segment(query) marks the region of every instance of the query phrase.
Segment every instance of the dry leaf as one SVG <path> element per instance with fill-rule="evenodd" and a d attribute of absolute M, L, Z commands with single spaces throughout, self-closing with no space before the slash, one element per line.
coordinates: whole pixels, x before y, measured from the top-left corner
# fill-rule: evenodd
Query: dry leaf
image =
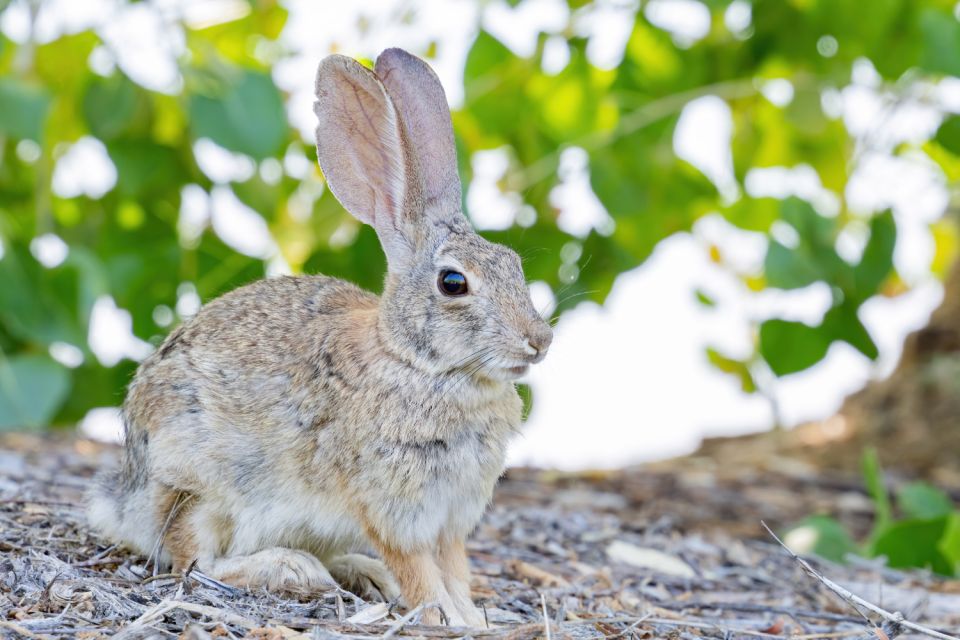
<path fill-rule="evenodd" d="M 507 563 L 510 571 L 515 575 L 536 585 L 551 587 L 568 587 L 569 583 L 566 579 L 562 577 L 549 572 L 541 568 L 521 560 L 512 560 Z"/>
<path fill-rule="evenodd" d="M 641 547 L 621 541 L 615 541 L 606 548 L 607 555 L 612 561 L 624 563 L 638 568 L 649 569 L 656 573 L 686 578 L 696 578 L 696 572 L 685 562 L 674 556 L 652 548 Z"/>
<path fill-rule="evenodd" d="M 389 612 L 389 606 L 385 603 L 376 603 L 362 609 L 352 616 L 346 619 L 346 622 L 357 624 L 369 624 L 380 620 L 386 617 Z"/>

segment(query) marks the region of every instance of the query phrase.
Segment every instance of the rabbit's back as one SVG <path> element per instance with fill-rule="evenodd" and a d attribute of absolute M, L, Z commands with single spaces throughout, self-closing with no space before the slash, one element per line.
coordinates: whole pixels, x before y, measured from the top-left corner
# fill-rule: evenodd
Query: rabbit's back
<path fill-rule="evenodd" d="M 137 440 L 135 432 L 147 432 L 149 476 L 161 482 L 187 491 L 237 493 L 261 490 L 271 478 L 300 476 L 298 467 L 307 465 L 318 445 L 317 426 L 335 410 L 336 395 L 303 380 L 315 374 L 312 352 L 332 334 L 342 332 L 343 326 L 355 323 L 357 316 L 375 315 L 378 298 L 346 282 L 319 275 L 265 279 L 231 292 L 209 303 L 192 319 L 174 331 L 137 372 L 124 407 L 129 442 Z"/>
<path fill-rule="evenodd" d="M 360 317 L 375 315 L 379 298 L 349 283 L 320 275 L 266 279 L 230 292 L 208 304 L 195 317 L 174 331 L 154 354 L 141 366 L 130 388 L 125 408 L 129 429 L 145 429 L 156 437 L 177 439 L 190 456 L 205 456 L 214 461 L 223 456 L 231 465 L 244 456 L 244 444 L 254 449 L 266 442 L 282 447 L 285 441 L 296 447 L 299 433 L 310 439 L 312 428 L 325 419 L 335 398 L 307 380 L 316 374 L 315 352 L 333 334 L 343 333 L 342 325 L 361 324 Z"/>

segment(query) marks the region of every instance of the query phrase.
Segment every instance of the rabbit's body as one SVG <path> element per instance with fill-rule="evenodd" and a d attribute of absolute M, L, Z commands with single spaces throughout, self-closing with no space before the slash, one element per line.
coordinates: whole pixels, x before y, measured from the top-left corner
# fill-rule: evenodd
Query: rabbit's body
<path fill-rule="evenodd" d="M 367 527 L 393 531 L 398 543 L 413 548 L 434 542 L 442 530 L 464 537 L 479 521 L 503 465 L 507 437 L 519 426 L 521 405 L 512 383 L 467 381 L 460 370 L 433 375 L 389 353 L 378 336 L 378 298 L 344 281 L 318 276 L 262 280 L 227 294 L 203 308 L 197 317 L 170 335 L 161 348 L 144 363 L 129 391 L 125 412 L 129 442 L 143 442 L 142 463 L 148 468 L 140 488 L 154 495 L 182 493 L 191 496 L 190 512 L 204 511 L 217 533 L 197 543 L 199 555 L 224 548 L 229 555 L 253 553 L 266 545 L 307 549 L 324 559 L 365 547 Z M 144 531 L 142 519 L 134 518 L 126 541 L 148 554 L 154 549 L 168 514 L 155 513 L 153 529 Z M 106 527 L 116 518 L 107 510 Z M 184 558 L 198 555 L 181 549 Z M 121 519 L 117 531 L 127 528 Z"/>
<path fill-rule="evenodd" d="M 439 603 L 451 623 L 479 625 L 483 619 L 470 600 L 469 573 L 464 540 L 480 519 L 503 467 L 507 440 L 520 424 L 521 402 L 511 381 L 544 356 L 552 334 L 530 301 L 519 258 L 512 251 L 476 236 L 460 212 L 460 188 L 449 116 L 440 83 L 423 62 L 399 50 L 388 50 L 378 59 L 376 74 L 339 55 L 324 60 L 317 75 L 318 155 L 330 188 L 352 214 L 376 227 L 390 266 L 381 298 L 342 281 L 320 276 L 284 277 L 249 284 L 210 303 L 176 331 L 140 367 L 124 404 L 126 444 L 122 469 L 104 476 L 90 500 L 90 520 L 107 535 L 184 569 L 196 561 L 199 569 L 229 583 L 290 591 L 312 591 L 338 582 L 393 598 L 399 588 L 408 605 Z M 353 552 L 366 548 L 374 549 L 383 562 Z M 440 614 L 430 609 L 424 620 L 437 623 Z"/>

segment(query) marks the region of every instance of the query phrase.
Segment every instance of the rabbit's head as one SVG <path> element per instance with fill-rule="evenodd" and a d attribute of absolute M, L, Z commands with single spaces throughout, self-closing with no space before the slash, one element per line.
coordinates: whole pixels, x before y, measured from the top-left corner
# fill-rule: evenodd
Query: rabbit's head
<path fill-rule="evenodd" d="M 320 63 L 316 83 L 317 146 L 319 163 L 331 191 L 351 214 L 375 228 L 387 257 L 389 270 L 381 307 L 380 328 L 389 344 L 423 369 L 435 372 L 461 368 L 492 379 L 512 379 L 524 373 L 529 364 L 543 359 L 552 338 L 551 330 L 532 305 L 519 257 L 511 249 L 488 242 L 475 233 L 464 216 L 453 131 L 445 95 L 439 80 L 426 63 L 398 48 L 382 52 L 372 72 L 351 58 L 332 54 Z"/>

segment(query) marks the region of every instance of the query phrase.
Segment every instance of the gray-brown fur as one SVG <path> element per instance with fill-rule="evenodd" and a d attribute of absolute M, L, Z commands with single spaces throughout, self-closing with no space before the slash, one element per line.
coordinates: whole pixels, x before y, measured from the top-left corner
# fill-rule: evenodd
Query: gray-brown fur
<path fill-rule="evenodd" d="M 454 623 L 478 624 L 482 619 L 469 600 L 469 576 L 462 542 L 480 517 L 503 466 L 507 441 L 519 426 L 521 405 L 512 381 L 528 364 L 544 358 L 551 331 L 532 306 L 517 255 L 474 234 L 460 211 L 459 182 L 452 184 L 453 140 L 442 89 L 425 63 L 399 50 L 387 50 L 376 65 L 390 73 L 386 89 L 375 74 L 347 58 L 331 55 L 318 70 L 318 157 L 331 189 L 355 216 L 375 226 L 388 255 L 389 270 L 382 298 L 342 281 L 321 276 L 283 277 L 256 282 L 214 300 L 170 336 L 136 373 L 124 407 L 128 444 L 119 476 L 93 490 L 90 519 L 110 536 L 149 553 L 158 541 L 165 545 L 162 557 L 182 566 L 196 558 L 201 569 L 234 583 L 291 591 L 307 591 L 328 586 L 334 578 L 366 588 L 373 584 L 388 598 L 400 588 L 409 606 L 437 600 Z M 451 267 L 465 273 L 471 286 L 469 295 L 450 298 L 437 289 L 438 272 Z M 380 562 L 351 552 L 373 548 L 389 569 Z M 172 512 L 178 496 L 189 496 L 189 503 Z M 402 97 L 394 106 L 391 89 Z"/>

